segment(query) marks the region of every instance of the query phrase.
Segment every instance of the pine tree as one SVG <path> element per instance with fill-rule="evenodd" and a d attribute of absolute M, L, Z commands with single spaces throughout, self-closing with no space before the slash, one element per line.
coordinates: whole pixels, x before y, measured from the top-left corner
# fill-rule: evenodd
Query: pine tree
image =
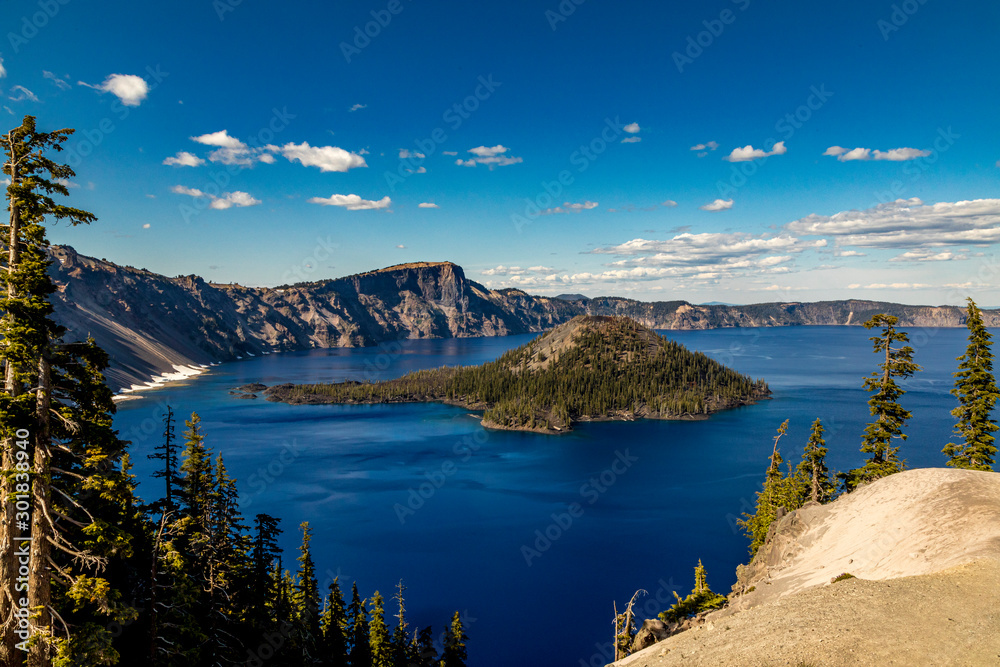
<path fill-rule="evenodd" d="M 784 421 L 778 429 L 774 439 L 774 446 L 762 490 L 757 493 L 756 507 L 753 516 L 744 512 L 743 519 L 737 520 L 737 525 L 741 527 L 751 540 L 750 549 L 751 557 L 755 555 L 764 542 L 771 524 L 778 517 L 779 511 L 790 512 L 800 507 L 803 501 L 803 486 L 798 478 L 790 473 L 785 477 L 781 469 L 783 461 L 777 444 L 783 436 L 787 434 L 788 420 Z"/>
<path fill-rule="evenodd" d="M 871 415 L 877 419 L 866 427 L 861 452 L 872 455 L 864 466 L 841 475 L 846 489 L 850 491 L 862 483 L 869 482 L 903 470 L 906 462 L 899 458 L 899 446 L 893 446 L 893 441 L 908 438 L 901 430 L 912 414 L 897 403 L 905 392 L 896 382 L 896 378 L 908 378 L 921 369 L 913 360 L 914 349 L 910 346 L 894 347 L 895 343 L 909 342 L 907 334 L 896 329 L 897 317 L 878 313 L 863 325 L 868 329 L 882 327 L 882 334 L 870 338 L 874 345 L 872 350 L 883 359 L 878 370 L 864 380 L 864 388 L 873 394 L 868 402 Z"/>
<path fill-rule="evenodd" d="M 334 578 L 325 601 L 324 609 L 321 619 L 321 628 L 323 640 L 321 653 L 324 660 L 324 664 L 330 667 L 347 667 L 347 619 L 345 605 L 342 592 L 339 586 L 338 578 Z M 405 667 L 405 663 L 401 664 Z"/>
<path fill-rule="evenodd" d="M 464 631 L 464 629 L 459 612 L 457 610 L 453 616 L 449 627 L 446 633 L 443 650 L 441 657 L 441 667 L 466 667 L 467 656 L 466 643 L 468 638 Z"/>
<path fill-rule="evenodd" d="M 393 599 L 397 602 L 396 625 L 392 637 L 392 650 L 393 662 L 396 667 L 407 667 L 410 660 L 410 646 L 408 630 L 409 625 L 406 619 L 404 593 L 406 588 L 401 579 L 397 584 Z"/>
<path fill-rule="evenodd" d="M 372 667 L 393 667 L 392 656 L 392 647 L 388 627 L 385 621 L 384 600 L 380 593 L 376 591 L 372 598 L 370 629 L 370 643 L 372 662 Z"/>
<path fill-rule="evenodd" d="M 712 591 L 707 582 L 707 572 L 700 559 L 695 569 L 695 586 L 691 593 L 684 600 L 674 591 L 674 595 L 677 601 L 669 610 L 659 613 L 659 619 L 665 622 L 678 622 L 706 611 L 717 609 L 725 605 L 727 598 Z"/>
<path fill-rule="evenodd" d="M 280 562 L 281 550 L 277 543 L 277 538 L 282 532 L 278 525 L 281 520 L 261 512 L 254 518 L 254 530 L 250 558 L 249 592 L 250 596 L 250 621 L 253 634 L 260 636 L 265 632 L 273 630 L 277 625 L 277 619 L 271 616 L 270 610 L 275 608 L 279 589 L 273 573 L 275 565 Z"/>
<path fill-rule="evenodd" d="M 0 664 L 19 665 L 24 654 L 13 646 L 18 640 L 12 614 L 15 596 L 14 542 L 19 538 L 31 537 L 28 605 L 37 611 L 28 624 L 31 638 L 27 659 L 33 667 L 46 667 L 56 660 L 117 660 L 107 625 L 112 621 L 133 619 L 135 611 L 121 602 L 120 592 L 107 578 L 108 564 L 131 552 L 134 514 L 133 485 L 124 469 L 126 446 L 110 427 L 114 406 L 102 375 L 108 359 L 93 342 L 66 344 L 60 340 L 65 331 L 51 320 L 53 285 L 49 272 L 45 219 L 65 220 L 73 225 L 94 221 L 92 213 L 55 203 L 53 195 L 68 196 L 65 180 L 75 175 L 72 169 L 47 158 L 47 151 L 59 151 L 72 131 L 38 132 L 34 118 L 26 115 L 21 125 L 0 138 L 5 156 L 3 171 L 10 181 L 6 191 L 10 220 L 0 233 L 0 242 L 6 253 L 0 260 L 0 370 L 4 378 L 0 399 L 0 497 L 5 502 L 0 514 L 0 615 L 3 620 Z M 20 514 L 13 500 L 21 500 L 30 495 L 30 511 Z"/>
<path fill-rule="evenodd" d="M 993 434 L 998 428 L 996 421 L 991 418 L 991 413 L 1000 395 L 993 373 L 993 355 L 991 349 L 992 334 L 985 327 L 980 310 L 972 299 L 968 297 L 968 310 L 966 322 L 969 333 L 967 351 L 959 358 L 959 370 L 955 373 L 956 383 L 951 392 L 959 401 L 959 406 L 950 412 L 958 421 L 953 432 L 965 442 L 960 444 L 948 443 L 942 452 L 949 457 L 947 465 L 952 467 L 988 471 L 992 470 L 997 450 Z"/>
<path fill-rule="evenodd" d="M 361 599 L 355 582 L 352 586 L 352 600 L 348 609 L 347 618 L 347 629 L 350 646 L 349 657 L 349 666 L 354 667 L 370 667 L 372 659 L 370 647 L 370 637 L 366 601 Z"/>
<path fill-rule="evenodd" d="M 154 448 L 154 454 L 147 455 L 148 459 L 162 461 L 162 467 L 151 474 L 155 478 L 165 478 L 165 493 L 162 503 L 162 511 L 171 511 L 176 509 L 176 504 L 175 492 L 178 478 L 177 459 L 177 454 L 175 442 L 174 419 L 172 408 L 168 404 L 167 412 L 164 416 L 164 442 Z"/>
<path fill-rule="evenodd" d="M 440 667 L 436 664 L 435 657 L 437 654 L 433 644 L 433 630 L 431 626 L 428 626 L 415 633 L 413 644 L 413 653 L 411 657 L 411 665 L 418 667 Z"/>
<path fill-rule="evenodd" d="M 321 639 L 318 583 L 315 574 L 315 568 L 310 548 L 312 534 L 307 521 L 299 525 L 302 532 L 302 543 L 300 547 L 299 568 L 296 577 L 294 599 L 297 633 L 295 640 L 301 652 L 303 664 L 311 664 L 314 659 L 318 657 L 318 646 Z"/>
<path fill-rule="evenodd" d="M 835 488 L 825 462 L 825 457 L 827 453 L 826 443 L 822 437 L 824 430 L 821 421 L 818 417 L 812 424 L 810 437 L 805 447 L 802 460 L 798 468 L 798 476 L 804 488 L 808 494 L 808 499 L 814 502 L 824 503 L 830 500 Z"/>

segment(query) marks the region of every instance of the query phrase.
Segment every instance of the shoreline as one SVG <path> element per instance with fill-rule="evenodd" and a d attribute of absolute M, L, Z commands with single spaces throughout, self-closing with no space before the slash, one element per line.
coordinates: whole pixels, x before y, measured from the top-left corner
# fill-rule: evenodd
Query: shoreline
<path fill-rule="evenodd" d="M 163 387 L 171 383 L 180 381 L 203 374 L 210 369 L 210 365 L 189 365 L 173 364 L 174 372 L 166 372 L 160 375 L 151 376 L 151 380 L 143 384 L 134 384 L 129 387 L 120 389 L 113 397 L 113 402 L 118 403 L 131 400 L 137 400 L 142 398 L 138 393 Z"/>

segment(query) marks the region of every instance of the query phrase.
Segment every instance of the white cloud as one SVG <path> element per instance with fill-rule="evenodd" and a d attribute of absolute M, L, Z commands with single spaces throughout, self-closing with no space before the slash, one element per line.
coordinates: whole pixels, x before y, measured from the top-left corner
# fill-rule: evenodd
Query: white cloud
<path fill-rule="evenodd" d="M 509 266 L 500 265 L 496 267 L 482 271 L 482 275 L 493 276 L 504 276 L 522 273 L 526 270 L 516 266 L 507 267 Z"/>
<path fill-rule="evenodd" d="M 104 92 L 109 92 L 116 96 L 126 106 L 139 106 L 142 101 L 146 99 L 149 91 L 148 85 L 144 79 L 136 75 L 118 74 L 112 74 L 107 77 L 103 83 L 95 86 L 81 81 L 79 84 Z"/>
<path fill-rule="evenodd" d="M 510 149 L 501 145 L 497 145 L 492 147 L 480 146 L 468 150 L 474 157 L 467 160 L 457 159 L 455 164 L 459 166 L 474 167 L 480 164 L 486 165 L 491 169 L 498 166 L 506 166 L 523 162 L 522 158 L 505 155 Z"/>
<path fill-rule="evenodd" d="M 11 93 L 17 92 L 17 96 L 11 95 L 10 94 L 9 99 L 16 102 L 27 100 L 34 102 L 39 102 L 39 98 L 31 91 L 23 86 L 19 85 L 13 85 L 10 90 Z"/>
<path fill-rule="evenodd" d="M 234 206 L 239 207 L 246 207 L 258 205 L 262 202 L 245 192 L 239 191 L 235 191 L 230 193 L 222 193 L 222 197 L 213 197 L 209 208 L 220 210 L 227 209 Z"/>
<path fill-rule="evenodd" d="M 193 141 L 206 145 L 227 148 L 248 148 L 247 145 L 240 140 L 229 135 L 226 129 L 202 135 L 189 137 Z"/>
<path fill-rule="evenodd" d="M 349 211 L 364 210 L 375 210 L 388 208 L 391 204 L 391 200 L 389 196 L 385 196 L 380 200 L 375 201 L 362 199 L 360 196 L 353 194 L 344 195 L 334 194 L 327 198 L 313 197 L 307 200 L 309 203 L 318 204 L 326 206 L 333 206 L 342 207 Z"/>
<path fill-rule="evenodd" d="M 928 248 L 955 245 L 980 245 L 1000 242 L 1000 199 L 984 199 L 954 202 L 941 202 L 927 206 L 918 198 L 906 199 L 901 199 L 861 211 L 845 211 L 829 216 L 811 215 L 785 225 L 788 231 L 799 234 L 838 237 L 838 245 L 859 247 L 904 249 L 913 248 Z"/>
<path fill-rule="evenodd" d="M 146 223 L 142 225 L 143 230 L 144 229 L 149 229 L 151 228 L 151 224 L 150 223 Z"/>
<path fill-rule="evenodd" d="M 43 77 L 52 81 L 54 85 L 61 90 L 67 90 L 71 88 L 71 85 L 66 81 L 60 78 L 52 72 L 43 69 Z M 2 69 L 2 64 L 0 64 L 0 69 Z"/>
<path fill-rule="evenodd" d="M 590 210 L 596 208 L 599 204 L 590 200 L 579 203 L 564 202 L 563 206 L 547 209 L 540 212 L 540 215 L 546 215 L 564 213 L 578 213 L 584 210 Z"/>
<path fill-rule="evenodd" d="M 519 266 L 508 266 L 500 265 L 494 268 L 481 271 L 482 275 L 489 276 L 509 276 L 513 277 L 526 276 L 532 274 L 540 275 L 553 273 L 554 269 L 551 267 L 541 265 L 529 267 L 526 269 Z"/>
<path fill-rule="evenodd" d="M 427 171 L 426 167 L 421 166 L 415 170 L 409 169 L 405 170 L 409 173 L 414 174 L 422 174 L 427 173 Z"/>
<path fill-rule="evenodd" d="M 218 147 L 207 156 L 211 162 L 229 165 L 251 166 L 256 162 L 274 163 L 274 157 L 267 151 L 278 151 L 276 146 L 268 146 L 261 148 L 252 148 L 239 139 L 228 134 L 227 130 L 223 129 L 219 131 L 202 135 L 189 137 L 193 141 L 205 145 Z"/>
<path fill-rule="evenodd" d="M 246 207 L 259 205 L 261 201 L 255 198 L 248 193 L 240 191 L 235 191 L 227 193 L 223 193 L 219 196 L 212 195 L 195 188 L 189 188 L 185 186 L 178 185 L 171 187 L 171 193 L 185 195 L 197 198 L 208 198 L 210 201 L 209 208 L 217 210 L 222 210 L 230 208 L 234 206 L 239 207 Z"/>
<path fill-rule="evenodd" d="M 173 157 L 166 158 L 163 162 L 164 165 L 177 166 L 185 166 L 192 167 L 199 166 L 205 163 L 205 160 L 189 152 L 181 151 Z"/>
<path fill-rule="evenodd" d="M 719 145 L 716 141 L 709 141 L 711 142 L 697 144 L 689 149 L 695 151 L 713 151 L 717 149 Z"/>
<path fill-rule="evenodd" d="M 666 200 L 661 203 L 662 206 L 673 208 L 671 207 L 675 207 L 678 205 L 676 201 L 672 200 Z"/>
<path fill-rule="evenodd" d="M 423 159 L 427 156 L 425 154 L 417 152 L 412 152 L 407 149 L 399 149 L 399 159 Z"/>
<path fill-rule="evenodd" d="M 3 59 L 4 58 L 0 57 L 0 78 L 2 78 L 6 77 L 7 73 L 7 72 L 3 64 Z"/>
<path fill-rule="evenodd" d="M 915 261 L 919 262 L 938 261 L 945 261 L 954 260 L 958 261 L 968 259 L 967 255 L 958 253 L 958 254 L 948 251 L 935 252 L 930 250 L 911 250 L 890 259 L 891 262 L 902 262 Z"/>
<path fill-rule="evenodd" d="M 712 202 L 698 207 L 702 210 L 709 211 L 719 211 L 731 209 L 735 202 L 731 199 L 725 200 L 721 199 L 717 199 Z"/>
<path fill-rule="evenodd" d="M 627 137 L 621 140 L 621 143 L 625 144 L 630 143 L 637 143 L 642 141 L 642 138 L 637 136 L 630 136 L 632 137 Z"/>
<path fill-rule="evenodd" d="M 856 283 L 854 284 L 848 285 L 848 289 L 918 289 L 932 287 L 928 284 L 916 283 L 897 282 L 892 284 L 880 283 L 873 283 L 862 287 L 861 285 Z"/>
<path fill-rule="evenodd" d="M 825 247 L 826 241 L 808 242 L 786 234 L 776 236 L 756 235 L 745 233 L 682 233 L 665 240 L 634 239 L 623 244 L 597 249 L 593 253 L 615 255 L 628 258 L 614 263 L 618 266 L 641 266 L 667 268 L 688 267 L 697 267 L 701 273 L 708 269 L 704 267 L 751 269 L 767 268 L 789 261 L 793 255 L 811 248 Z"/>
<path fill-rule="evenodd" d="M 400 245 L 402 244 L 394 246 L 398 249 L 404 249 L 407 247 L 404 245 Z"/>
<path fill-rule="evenodd" d="M 349 108 L 349 112 L 354 112 L 358 110 L 364 109 L 368 106 L 364 104 L 354 104 L 353 106 Z"/>
<path fill-rule="evenodd" d="M 492 157 L 506 152 L 510 149 L 501 145 L 491 147 L 481 146 L 468 150 L 468 152 L 479 157 Z"/>
<path fill-rule="evenodd" d="M 930 155 L 931 151 L 904 147 L 891 149 L 887 151 L 858 147 L 850 150 L 840 146 L 831 146 L 822 155 L 827 156 L 835 156 L 840 162 L 853 161 L 867 161 L 871 160 L 888 161 L 907 161 Z"/>
<path fill-rule="evenodd" d="M 459 154 L 455 151 L 443 151 L 442 154 L 445 155 L 452 156 L 456 156 Z"/>
<path fill-rule="evenodd" d="M 180 185 L 176 185 L 170 188 L 172 193 L 186 195 L 194 197 L 202 197 L 206 195 L 201 190 Z"/>
<path fill-rule="evenodd" d="M 839 251 L 834 254 L 840 257 L 861 257 L 868 256 L 864 253 L 859 251 L 850 250 L 845 251 Z"/>
<path fill-rule="evenodd" d="M 423 202 L 418 204 L 418 208 L 433 209 L 437 209 L 441 207 L 433 202 Z"/>
<path fill-rule="evenodd" d="M 769 152 L 762 149 L 755 149 L 750 145 L 734 149 L 727 157 L 723 158 L 728 161 L 733 162 L 749 161 L 764 158 L 775 155 L 784 155 L 787 151 L 783 141 L 774 144 L 773 149 Z"/>
<path fill-rule="evenodd" d="M 79 184 L 68 180 L 64 178 L 55 179 L 55 182 L 67 188 L 79 188 L 80 186 Z"/>
<path fill-rule="evenodd" d="M 281 147 L 280 151 L 283 156 L 290 161 L 298 161 L 305 166 L 317 167 L 323 172 L 346 172 L 351 169 L 368 166 L 364 158 L 359 155 L 334 146 L 311 147 L 306 141 L 301 144 L 288 143 Z"/>
<path fill-rule="evenodd" d="M 638 123 L 633 122 L 623 127 L 623 130 L 628 133 L 633 134 L 639 133 L 641 128 Z"/>

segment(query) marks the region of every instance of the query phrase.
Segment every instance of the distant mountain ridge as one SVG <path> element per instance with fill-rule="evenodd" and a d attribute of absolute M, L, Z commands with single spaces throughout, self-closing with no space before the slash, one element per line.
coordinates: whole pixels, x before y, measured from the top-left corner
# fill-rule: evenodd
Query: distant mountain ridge
<path fill-rule="evenodd" d="M 499 336 L 543 331 L 580 315 L 624 315 L 654 329 L 695 329 L 798 325 L 859 325 L 878 311 L 898 316 L 901 326 L 963 326 L 965 311 L 956 307 L 913 306 L 857 300 L 810 303 L 775 303 L 740 306 L 695 306 L 685 301 L 641 302 L 612 296 L 574 301 L 531 295 L 517 289 L 492 290 L 466 277 L 462 268 L 452 262 L 420 262 L 403 264 L 340 278 L 265 289 L 210 283 L 195 275 L 170 277 L 81 255 L 69 246 L 51 246 L 51 274 L 59 289 L 55 296 L 55 319 L 68 329 L 67 339 L 82 339 L 91 334 L 112 358 L 107 377 L 115 389 L 145 383 L 154 375 L 173 371 L 174 366 L 201 365 L 269 352 L 334 347 L 361 347 L 399 339 Z M 987 326 L 1000 326 L 1000 311 L 983 311 Z"/>

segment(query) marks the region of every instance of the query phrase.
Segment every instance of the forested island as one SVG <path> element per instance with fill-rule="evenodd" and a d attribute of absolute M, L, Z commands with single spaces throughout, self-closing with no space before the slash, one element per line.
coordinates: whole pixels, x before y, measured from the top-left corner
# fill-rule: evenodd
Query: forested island
<path fill-rule="evenodd" d="M 439 401 L 483 412 L 484 427 L 552 433 L 567 433 L 577 421 L 698 418 L 720 410 L 750 404 L 771 394 L 764 380 L 754 380 L 662 336 L 628 317 L 578 316 L 495 360 L 478 366 L 441 368 L 417 371 L 395 379 L 378 382 L 349 381 L 329 384 L 278 385 L 264 390 L 269 400 L 298 404 L 340 403 L 345 404 L 366 404 Z"/>

